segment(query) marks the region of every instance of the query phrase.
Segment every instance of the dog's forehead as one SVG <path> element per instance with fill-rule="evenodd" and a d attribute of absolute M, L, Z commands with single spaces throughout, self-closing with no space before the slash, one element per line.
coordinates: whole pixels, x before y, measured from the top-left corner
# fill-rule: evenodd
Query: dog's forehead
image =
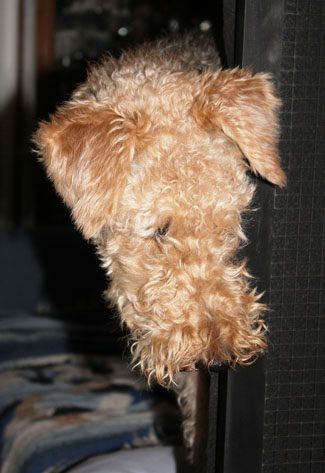
<path fill-rule="evenodd" d="M 218 207 L 231 209 L 236 206 L 247 189 L 247 181 L 244 167 L 241 160 L 222 135 L 216 135 L 213 139 L 199 132 L 197 137 L 195 130 L 190 137 L 186 132 L 180 139 L 180 132 L 172 132 L 163 134 L 150 146 L 133 161 L 127 185 L 121 199 L 121 211 L 119 215 L 121 224 L 127 221 L 127 226 L 132 228 L 141 235 L 146 236 L 152 234 L 152 229 L 170 219 L 197 223 L 197 219 L 203 215 L 207 216 L 215 212 Z"/>

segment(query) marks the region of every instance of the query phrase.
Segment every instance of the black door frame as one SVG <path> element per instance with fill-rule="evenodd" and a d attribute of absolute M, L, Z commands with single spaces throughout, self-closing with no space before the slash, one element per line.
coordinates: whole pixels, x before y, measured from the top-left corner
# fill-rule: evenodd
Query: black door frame
<path fill-rule="evenodd" d="M 210 390 L 207 458 L 207 473 L 261 473 L 262 465 L 265 389 L 265 359 L 261 358 L 251 366 L 231 371 L 224 367 L 210 373 Z M 254 72 L 267 71 L 272 73 L 276 80 L 280 67 L 283 0 L 223 0 L 223 33 L 224 47 L 228 67 L 238 66 L 252 66 Z M 258 209 L 254 216 L 254 225 L 250 224 L 246 231 L 250 243 L 242 252 L 244 257 L 248 259 L 250 272 L 257 278 L 257 287 L 260 292 L 267 292 L 263 302 L 267 302 L 267 294 L 269 287 L 271 256 L 271 218 L 274 188 L 260 179 L 256 179 L 257 190 L 253 206 Z"/>

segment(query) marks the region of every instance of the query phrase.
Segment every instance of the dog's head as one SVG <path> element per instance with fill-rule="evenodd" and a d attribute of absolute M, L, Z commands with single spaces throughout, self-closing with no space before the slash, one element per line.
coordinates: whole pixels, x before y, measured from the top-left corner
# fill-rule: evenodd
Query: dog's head
<path fill-rule="evenodd" d="M 261 318 L 263 307 L 254 291 L 249 286 L 245 265 L 235 260 L 237 249 L 244 237 L 241 226 L 241 213 L 248 208 L 255 187 L 246 174 L 247 168 L 279 187 L 285 185 L 285 175 L 280 166 L 277 148 L 278 134 L 277 111 L 279 103 L 269 76 L 265 74 L 253 75 L 247 68 L 212 72 L 179 72 L 165 75 L 152 72 L 141 83 L 131 74 L 122 76 L 111 91 L 100 87 L 101 99 L 91 93 L 77 93 L 69 103 L 60 108 L 50 122 L 41 125 L 36 138 L 48 174 L 71 211 L 75 222 L 86 238 L 91 238 L 97 245 L 103 262 L 112 278 L 109 296 L 119 307 L 123 320 L 131 331 L 133 357 L 149 378 L 154 377 L 161 383 L 169 381 L 182 369 L 193 369 L 197 361 L 245 363 L 265 348 L 265 326 Z M 93 90 L 93 75 L 88 85 Z"/>

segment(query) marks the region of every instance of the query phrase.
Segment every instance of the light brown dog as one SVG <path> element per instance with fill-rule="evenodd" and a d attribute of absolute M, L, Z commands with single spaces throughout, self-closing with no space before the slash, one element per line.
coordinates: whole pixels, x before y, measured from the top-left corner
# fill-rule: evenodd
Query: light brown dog
<path fill-rule="evenodd" d="M 150 379 L 162 384 L 172 384 L 179 372 L 194 370 L 197 362 L 207 365 L 214 362 L 247 363 L 266 348 L 265 325 L 261 318 L 264 308 L 250 282 L 244 263 L 237 260 L 236 255 L 239 245 L 246 240 L 241 225 L 241 216 L 249 207 L 255 187 L 245 172 L 249 169 L 274 184 L 284 186 L 286 178 L 279 164 L 277 145 L 278 137 L 277 111 L 280 103 L 276 96 L 274 86 L 268 74 L 254 74 L 248 69 L 221 70 L 218 58 L 210 41 L 188 37 L 177 40 L 163 40 L 123 54 L 119 60 L 107 58 L 91 70 L 87 81 L 76 90 L 69 102 L 60 107 L 49 123 L 41 124 L 36 139 L 45 167 L 57 190 L 71 210 L 75 223 L 85 236 L 96 244 L 103 264 L 112 281 L 107 297 L 118 306 L 124 324 L 130 329 L 132 359 Z"/>

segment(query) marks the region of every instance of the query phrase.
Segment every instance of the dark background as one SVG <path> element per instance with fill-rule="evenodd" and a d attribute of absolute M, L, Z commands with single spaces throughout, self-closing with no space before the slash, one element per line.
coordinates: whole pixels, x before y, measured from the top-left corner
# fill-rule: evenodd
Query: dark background
<path fill-rule="evenodd" d="M 311 0 L 285 0 L 282 24 L 282 56 L 280 70 L 280 93 L 283 103 L 281 118 L 282 134 L 280 149 L 283 163 L 289 177 L 287 188 L 282 191 L 276 189 L 273 205 L 271 277 L 270 297 L 271 309 L 268 319 L 270 327 L 270 353 L 267 359 L 263 469 L 263 473 L 322 473 L 325 467 L 325 361 L 324 304 L 325 300 L 324 273 L 324 184 L 325 170 L 324 147 L 324 74 L 325 70 L 324 55 L 324 2 Z"/>

